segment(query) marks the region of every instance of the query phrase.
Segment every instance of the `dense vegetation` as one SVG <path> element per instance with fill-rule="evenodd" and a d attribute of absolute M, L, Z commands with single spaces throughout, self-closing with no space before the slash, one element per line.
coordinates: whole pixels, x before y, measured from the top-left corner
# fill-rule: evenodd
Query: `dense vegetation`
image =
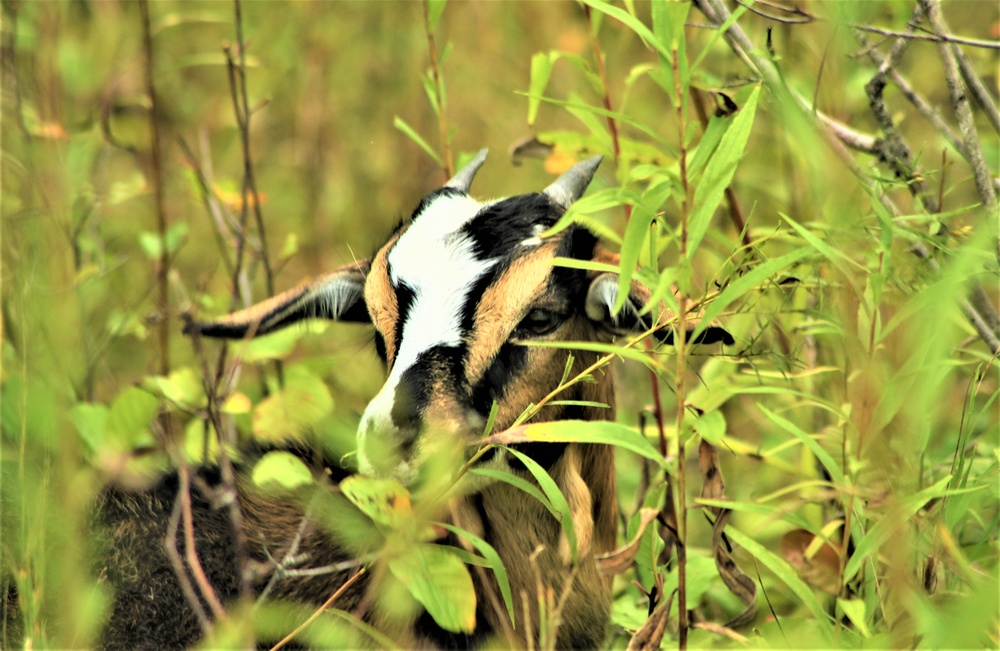
<path fill-rule="evenodd" d="M 723 352 L 622 341 L 603 350 L 618 376 L 618 425 L 573 431 L 541 425 L 528 436 L 618 443 L 622 544 L 637 542 L 607 563 L 619 566 L 611 645 L 676 646 L 997 647 L 999 603 L 1000 466 L 997 172 L 1000 160 L 996 96 L 1000 10 L 995 2 L 895 1 L 780 4 L 763 2 L 401 3 L 3 2 L 2 446 L 0 456 L 3 646 L 78 647 L 95 644 L 111 595 L 89 567 L 99 545 L 90 518 L 97 494 L 110 483 L 142 487 L 164 469 L 239 455 L 238 441 L 303 439 L 350 464 L 358 416 L 383 379 L 365 328 L 323 324 L 228 348 L 181 336 L 184 314 L 217 315 L 372 251 L 419 199 L 481 146 L 494 152 L 472 189 L 483 198 L 539 190 L 570 163 L 597 152 L 607 159 L 589 193 L 567 216 L 591 227 L 622 253 L 622 274 L 642 279 L 670 302 L 672 282 L 684 300 L 725 322 L 738 341 Z M 448 570 L 397 584 L 400 608 L 417 599 L 445 627 L 468 627 L 467 560 L 503 572 L 488 548 L 438 561 Z M 436 509 L 401 488 L 357 480 L 347 493 L 392 495 L 400 513 L 368 512 L 364 525 L 395 541 L 370 558 L 409 567 Z M 310 613 L 234 603 L 213 630 L 215 644 L 243 644 L 254 631 L 289 633 Z M 253 470 L 260 484 L 307 491 L 314 481 L 295 459 L 274 454 Z M 328 611 L 300 635 L 316 644 L 360 640 L 371 632 Z M 567 518 L 558 494 L 544 491 L 555 517 Z M 558 603 L 549 596 L 550 625 L 558 626 Z"/>

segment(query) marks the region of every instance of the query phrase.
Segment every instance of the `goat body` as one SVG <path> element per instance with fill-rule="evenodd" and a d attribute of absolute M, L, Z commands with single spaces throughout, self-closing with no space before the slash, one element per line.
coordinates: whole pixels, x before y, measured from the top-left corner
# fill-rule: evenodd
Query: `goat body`
<path fill-rule="evenodd" d="M 376 346 L 388 369 L 387 383 L 366 409 L 358 430 L 358 461 L 362 474 L 417 483 L 423 464 L 443 442 L 463 446 L 480 432 L 494 402 L 497 406 L 495 429 L 508 428 L 527 407 L 559 386 L 570 355 L 567 349 L 524 345 L 532 340 L 605 341 L 615 334 L 646 331 L 656 318 L 670 317 L 663 309 L 641 316 L 650 291 L 635 282 L 619 314 L 612 314 L 618 294 L 618 275 L 553 265 L 555 257 L 617 264 L 616 256 L 603 250 L 589 231 L 573 225 L 550 236 L 546 233 L 585 190 L 600 162 L 599 156 L 574 166 L 542 192 L 482 203 L 469 197 L 469 185 L 485 158 L 485 150 L 444 186 L 425 197 L 412 215 L 371 258 L 341 268 L 240 312 L 212 321 L 189 324 L 188 334 L 236 339 L 261 335 L 311 317 L 371 323 L 376 331 Z M 601 445 L 532 443 L 518 448 L 546 469 L 564 495 L 573 515 L 578 555 L 575 563 L 560 525 L 536 498 L 503 482 L 489 483 L 454 501 L 449 512 L 454 523 L 495 547 L 509 576 L 516 620 L 510 623 L 491 571 L 472 572 L 477 598 L 476 628 L 471 634 L 445 632 L 426 614 L 395 628 L 368 604 L 375 581 L 358 580 L 332 606 L 347 611 L 363 610 L 365 619 L 406 645 L 465 647 L 499 636 L 510 644 L 536 645 L 539 637 L 539 588 L 566 595 L 554 644 L 559 647 L 595 647 L 605 639 L 610 616 L 611 580 L 599 574 L 594 557 L 615 547 L 617 526 L 613 448 Z M 102 571 L 115 591 L 115 603 L 102 643 L 113 648 L 189 646 L 202 635 L 192 604 L 185 597 L 163 545 L 180 484 L 173 474 L 152 489 L 135 494 L 113 488 L 105 493 L 100 511 L 109 544 Z M 297 534 L 313 565 L 333 565 L 353 558 L 349 547 L 328 530 L 311 524 L 300 535 L 305 510 L 301 502 L 259 492 L 242 474 L 237 488 L 249 558 L 262 566 L 288 552 Z M 191 492 L 197 554 L 211 584 L 224 603 L 237 598 L 240 583 L 230 518 L 193 488 Z M 611 376 L 598 370 L 593 382 L 576 383 L 562 398 L 564 404 L 543 406 L 537 416 L 540 420 L 611 419 L 614 411 L 588 405 L 614 403 Z M 345 582 L 351 571 L 271 581 L 270 596 L 319 606 Z M 491 449 L 478 463 L 511 471 L 534 483 L 522 464 L 502 449 Z M 709 326 L 698 341 L 733 343 L 729 333 Z M 573 372 L 579 373 L 595 360 L 594 354 L 575 352 Z M 210 486 L 219 485 L 218 471 L 200 468 L 198 478 Z M 657 335 L 668 343 L 673 335 L 668 327 Z"/>

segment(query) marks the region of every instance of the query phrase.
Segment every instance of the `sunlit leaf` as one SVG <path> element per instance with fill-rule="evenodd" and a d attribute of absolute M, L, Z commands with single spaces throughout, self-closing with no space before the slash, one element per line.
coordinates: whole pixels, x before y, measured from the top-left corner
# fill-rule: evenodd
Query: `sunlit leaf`
<path fill-rule="evenodd" d="M 430 544 L 418 544 L 409 548 L 399 556 L 390 560 L 389 567 L 395 577 L 406 586 L 412 596 L 423 605 L 434 620 L 441 628 L 453 632 L 471 632 L 476 626 L 476 607 L 477 601 L 471 577 L 465 564 L 458 558 L 441 547 Z"/>

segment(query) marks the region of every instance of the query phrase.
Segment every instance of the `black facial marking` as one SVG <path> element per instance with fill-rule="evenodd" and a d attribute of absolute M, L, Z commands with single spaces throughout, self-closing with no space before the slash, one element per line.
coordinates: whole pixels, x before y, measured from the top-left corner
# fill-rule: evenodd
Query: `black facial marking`
<path fill-rule="evenodd" d="M 488 414 L 494 400 L 502 403 L 508 385 L 512 379 L 520 373 L 526 363 L 527 353 L 526 347 L 505 342 L 501 347 L 493 361 L 487 369 L 483 376 L 472 388 L 472 400 L 473 408 L 480 414 Z"/>
<path fill-rule="evenodd" d="M 425 212 L 432 203 L 442 198 L 464 196 L 464 193 L 454 188 L 446 187 L 442 187 L 431 192 L 423 197 L 413 212 L 411 217 L 411 221 L 415 221 L 421 214 Z"/>
<path fill-rule="evenodd" d="M 562 212 L 558 207 L 554 206 L 546 195 L 539 193 L 534 193 L 507 198 L 485 207 L 469 222 L 461 230 L 473 243 L 473 249 L 476 256 L 481 259 L 505 257 L 510 254 L 525 240 L 534 236 L 536 226 L 546 229 L 555 224 Z"/>
<path fill-rule="evenodd" d="M 394 338 L 396 345 L 397 354 L 401 345 L 404 327 L 410 310 L 415 298 L 415 294 L 412 288 L 404 282 L 399 285 L 392 285 L 395 290 L 398 314 L 395 326 Z M 389 270 L 391 279 L 391 267 Z"/>
<path fill-rule="evenodd" d="M 396 387 L 392 410 L 390 415 L 395 425 L 402 429 L 418 430 L 421 425 L 422 415 L 432 397 L 431 393 L 434 388 L 434 378 L 443 378 L 452 380 L 463 377 L 462 367 L 466 351 L 464 346 L 437 346 L 420 353 L 413 365 L 403 372 Z"/>

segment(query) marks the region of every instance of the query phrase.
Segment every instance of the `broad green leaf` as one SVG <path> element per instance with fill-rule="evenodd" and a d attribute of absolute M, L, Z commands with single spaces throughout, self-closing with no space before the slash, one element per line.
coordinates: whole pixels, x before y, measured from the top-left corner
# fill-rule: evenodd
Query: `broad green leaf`
<path fill-rule="evenodd" d="M 865 602 L 861 599 L 843 599 L 837 598 L 837 604 L 841 609 L 862 636 L 867 639 L 871 637 L 871 632 L 866 624 L 867 620 Z"/>
<path fill-rule="evenodd" d="M 254 483 L 259 486 L 264 486 L 270 483 L 275 483 L 286 489 L 292 489 L 313 483 L 312 473 L 299 457 L 287 451 L 274 451 L 266 454 L 257 462 L 252 471 L 252 478 Z"/>
<path fill-rule="evenodd" d="M 108 417 L 106 428 L 106 435 L 125 449 L 151 444 L 152 436 L 148 430 L 150 423 L 157 414 L 159 402 L 157 398 L 146 391 L 136 387 L 131 387 L 120 394 L 113 402 Z"/>
<path fill-rule="evenodd" d="M 406 586 L 412 596 L 423 605 L 434 620 L 441 628 L 456 633 L 473 631 L 476 625 L 475 613 L 477 601 L 471 577 L 465 564 L 458 558 L 440 546 L 429 544 L 417 544 L 405 550 L 403 554 L 389 561 L 389 567 L 394 576 Z"/>
<path fill-rule="evenodd" d="M 258 404 L 254 410 L 252 418 L 254 434 L 262 440 L 280 441 L 300 436 L 317 425 L 332 412 L 334 402 L 329 390 L 320 378 L 301 366 L 286 369 L 284 387 Z"/>
<path fill-rule="evenodd" d="M 410 493 L 403 485 L 394 479 L 388 478 L 377 479 L 360 475 L 353 475 L 340 482 L 340 488 L 345 497 L 367 516 L 377 524 L 391 528 L 398 527 L 403 520 L 411 518 L 413 514 Z"/>
<path fill-rule="evenodd" d="M 712 217 L 722 200 L 725 191 L 732 181 L 738 164 L 743 156 L 754 118 L 761 87 L 757 86 L 734 118 L 732 125 L 723 135 L 717 148 L 707 163 L 704 173 L 695 190 L 692 209 L 689 218 L 687 251 L 690 258 L 695 253 L 710 224 Z"/>
<path fill-rule="evenodd" d="M 90 452 L 98 452 L 104 440 L 104 436 L 109 416 L 109 410 L 107 406 L 95 403 L 79 403 L 72 408 L 71 413 L 72 420 L 81 438 L 86 445 Z"/>
<path fill-rule="evenodd" d="M 439 523 L 437 524 L 469 542 L 488 562 L 495 574 L 500 591 L 512 622 L 515 622 L 514 604 L 507 572 L 499 555 L 492 545 L 472 533 L 448 523 Z"/>

